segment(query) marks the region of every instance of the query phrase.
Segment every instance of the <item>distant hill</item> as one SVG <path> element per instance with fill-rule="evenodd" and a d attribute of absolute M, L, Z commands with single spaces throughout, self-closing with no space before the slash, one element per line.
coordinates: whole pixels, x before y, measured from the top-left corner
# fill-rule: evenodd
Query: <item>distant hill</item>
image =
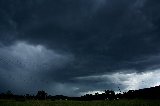
<path fill-rule="evenodd" d="M 160 86 L 157 86 L 153 87 L 147 88 L 136 90 L 129 90 L 129 91 L 124 93 L 121 95 L 123 98 L 127 98 L 131 99 L 135 98 L 150 99 L 160 99 Z"/>
<path fill-rule="evenodd" d="M 120 99 L 160 99 L 160 86 L 154 86 L 156 87 L 147 88 L 136 90 L 130 90 L 127 92 L 122 93 L 124 94 L 118 93 L 120 94 L 115 94 L 114 91 L 105 90 L 105 93 L 100 94 L 96 93 L 95 95 L 89 94 L 87 94 L 81 97 L 82 100 L 111 100 L 115 99 L 113 100 Z"/>

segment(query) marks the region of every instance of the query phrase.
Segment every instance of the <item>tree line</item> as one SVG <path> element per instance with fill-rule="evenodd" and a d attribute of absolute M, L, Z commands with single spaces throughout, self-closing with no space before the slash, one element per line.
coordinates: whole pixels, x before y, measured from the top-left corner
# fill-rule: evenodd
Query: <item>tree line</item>
<path fill-rule="evenodd" d="M 43 90 L 39 91 L 38 91 L 36 95 L 32 95 L 28 94 L 24 95 L 16 95 L 11 92 L 12 91 L 8 91 L 5 93 L 1 93 L 0 95 L 0 99 L 13 99 L 18 101 L 33 100 L 47 100 L 47 99 L 55 101 L 53 100 L 76 100 L 83 101 L 100 100 L 111 100 L 128 99 L 160 99 L 160 86 L 158 86 L 154 87 L 148 88 L 136 90 L 129 90 L 128 92 L 118 93 L 117 94 L 112 90 L 105 90 L 104 93 L 100 94 L 99 93 L 91 94 L 86 94 L 80 97 L 71 97 L 60 95 L 54 95 L 56 96 L 49 95 L 44 91 Z"/>

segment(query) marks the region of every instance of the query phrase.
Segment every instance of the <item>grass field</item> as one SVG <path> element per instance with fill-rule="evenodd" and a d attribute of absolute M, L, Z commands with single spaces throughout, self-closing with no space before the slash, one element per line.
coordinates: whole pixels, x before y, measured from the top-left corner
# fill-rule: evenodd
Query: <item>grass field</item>
<path fill-rule="evenodd" d="M 160 106 L 160 101 L 156 100 L 125 100 L 109 101 L 48 101 L 50 100 L 44 101 L 37 101 L 39 100 L 30 101 L 20 102 L 12 100 L 0 100 L 0 106 Z"/>

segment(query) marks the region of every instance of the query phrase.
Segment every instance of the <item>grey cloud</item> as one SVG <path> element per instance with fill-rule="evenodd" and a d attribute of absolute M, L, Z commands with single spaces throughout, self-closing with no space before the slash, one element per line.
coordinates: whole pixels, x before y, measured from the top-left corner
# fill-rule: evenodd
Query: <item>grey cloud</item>
<path fill-rule="evenodd" d="M 47 84 L 49 86 L 55 80 L 51 80 L 44 75 L 47 75 L 45 74 L 51 72 L 56 74 L 52 74 L 52 77 L 55 77 L 56 75 L 57 70 L 64 66 L 69 62 L 73 60 L 73 56 L 69 54 L 70 55 L 59 54 L 40 45 L 34 46 L 36 45 L 31 45 L 24 42 L 18 42 L 12 46 L 0 48 L 1 53 L 0 56 L 1 61 L 0 62 L 0 75 L 2 76 L 4 76 L 0 78 L 4 81 L 0 83 L 1 87 L 2 86 L 5 84 L 6 84 L 6 88 L 4 89 L 11 89 L 15 91 L 20 91 L 17 93 L 27 92 L 31 92 L 33 87 L 34 91 L 38 90 L 39 89 L 48 89 L 47 87 Z M 41 86 L 42 84 L 46 86 Z"/>
<path fill-rule="evenodd" d="M 99 75 L 107 73 L 110 75 L 121 70 L 124 72 L 136 73 L 147 72 L 151 69 L 159 69 L 159 63 L 155 56 L 159 55 L 160 49 L 159 50 L 160 19 L 159 8 L 160 3 L 156 0 L 152 1 L 148 0 L 91 0 L 66 0 L 55 1 L 47 0 L 29 0 L 25 1 L 15 0 L 9 0 L 5 1 L 0 1 L 0 23 L 0 48 L 14 47 L 15 42 L 22 41 L 27 42 L 27 45 L 31 45 L 35 48 L 30 48 L 31 53 L 24 47 L 20 47 L 12 51 L 18 51 L 12 55 L 9 50 L 1 52 L 1 67 L 7 71 L 11 68 L 18 70 L 18 68 L 26 67 L 29 70 L 42 70 L 40 71 L 41 78 L 47 78 L 48 82 L 66 83 L 62 86 L 70 86 L 66 84 L 71 84 L 73 87 L 76 83 L 80 84 L 76 86 L 84 86 L 80 90 L 85 92 L 95 86 L 89 85 L 87 86 L 88 83 L 94 83 L 99 84 L 95 89 L 100 90 L 97 88 L 104 88 L 103 79 L 88 80 L 86 84 L 85 82 L 74 78 L 95 75 Z M 42 47 L 42 53 L 34 51 Z M 111 83 L 108 87 L 117 86 Z M 46 70 L 45 72 L 41 71 Z M 37 76 L 38 79 L 39 74 Z"/>
<path fill-rule="evenodd" d="M 84 80 L 84 82 L 88 81 L 90 82 L 94 82 L 93 86 L 91 87 L 95 89 L 92 89 L 92 91 L 96 90 L 97 85 L 98 87 L 102 88 L 106 89 L 105 88 L 113 90 L 117 92 L 121 92 L 119 91 L 119 87 L 122 92 L 130 90 L 135 90 L 152 86 L 156 86 L 159 85 L 160 82 L 158 81 L 159 79 L 159 69 L 157 70 L 150 70 L 147 72 L 138 73 L 134 72 L 134 69 L 133 72 L 124 72 L 120 70 L 120 71 L 115 73 L 109 74 L 97 75 L 81 77 L 76 78 L 77 80 L 81 80 L 83 82 Z M 100 91 L 104 91 L 103 89 L 99 89 Z M 98 81 L 100 82 L 95 82 Z"/>

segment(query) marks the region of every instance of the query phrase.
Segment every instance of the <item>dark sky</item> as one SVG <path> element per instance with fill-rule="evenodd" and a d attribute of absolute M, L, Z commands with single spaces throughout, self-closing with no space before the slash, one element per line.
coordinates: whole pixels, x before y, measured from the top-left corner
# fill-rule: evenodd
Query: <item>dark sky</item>
<path fill-rule="evenodd" d="M 160 6 L 160 0 L 0 0 L 0 92 L 5 92 L 6 90 L 10 90 L 18 94 L 23 94 L 28 93 L 35 94 L 37 90 L 44 90 L 48 93 L 53 95 L 60 94 L 71 96 L 79 96 L 88 93 L 101 92 L 106 89 L 118 91 L 118 87 L 120 87 L 122 91 L 126 91 L 130 89 L 137 89 L 159 85 L 160 85 L 160 12 L 159 14 Z"/>

